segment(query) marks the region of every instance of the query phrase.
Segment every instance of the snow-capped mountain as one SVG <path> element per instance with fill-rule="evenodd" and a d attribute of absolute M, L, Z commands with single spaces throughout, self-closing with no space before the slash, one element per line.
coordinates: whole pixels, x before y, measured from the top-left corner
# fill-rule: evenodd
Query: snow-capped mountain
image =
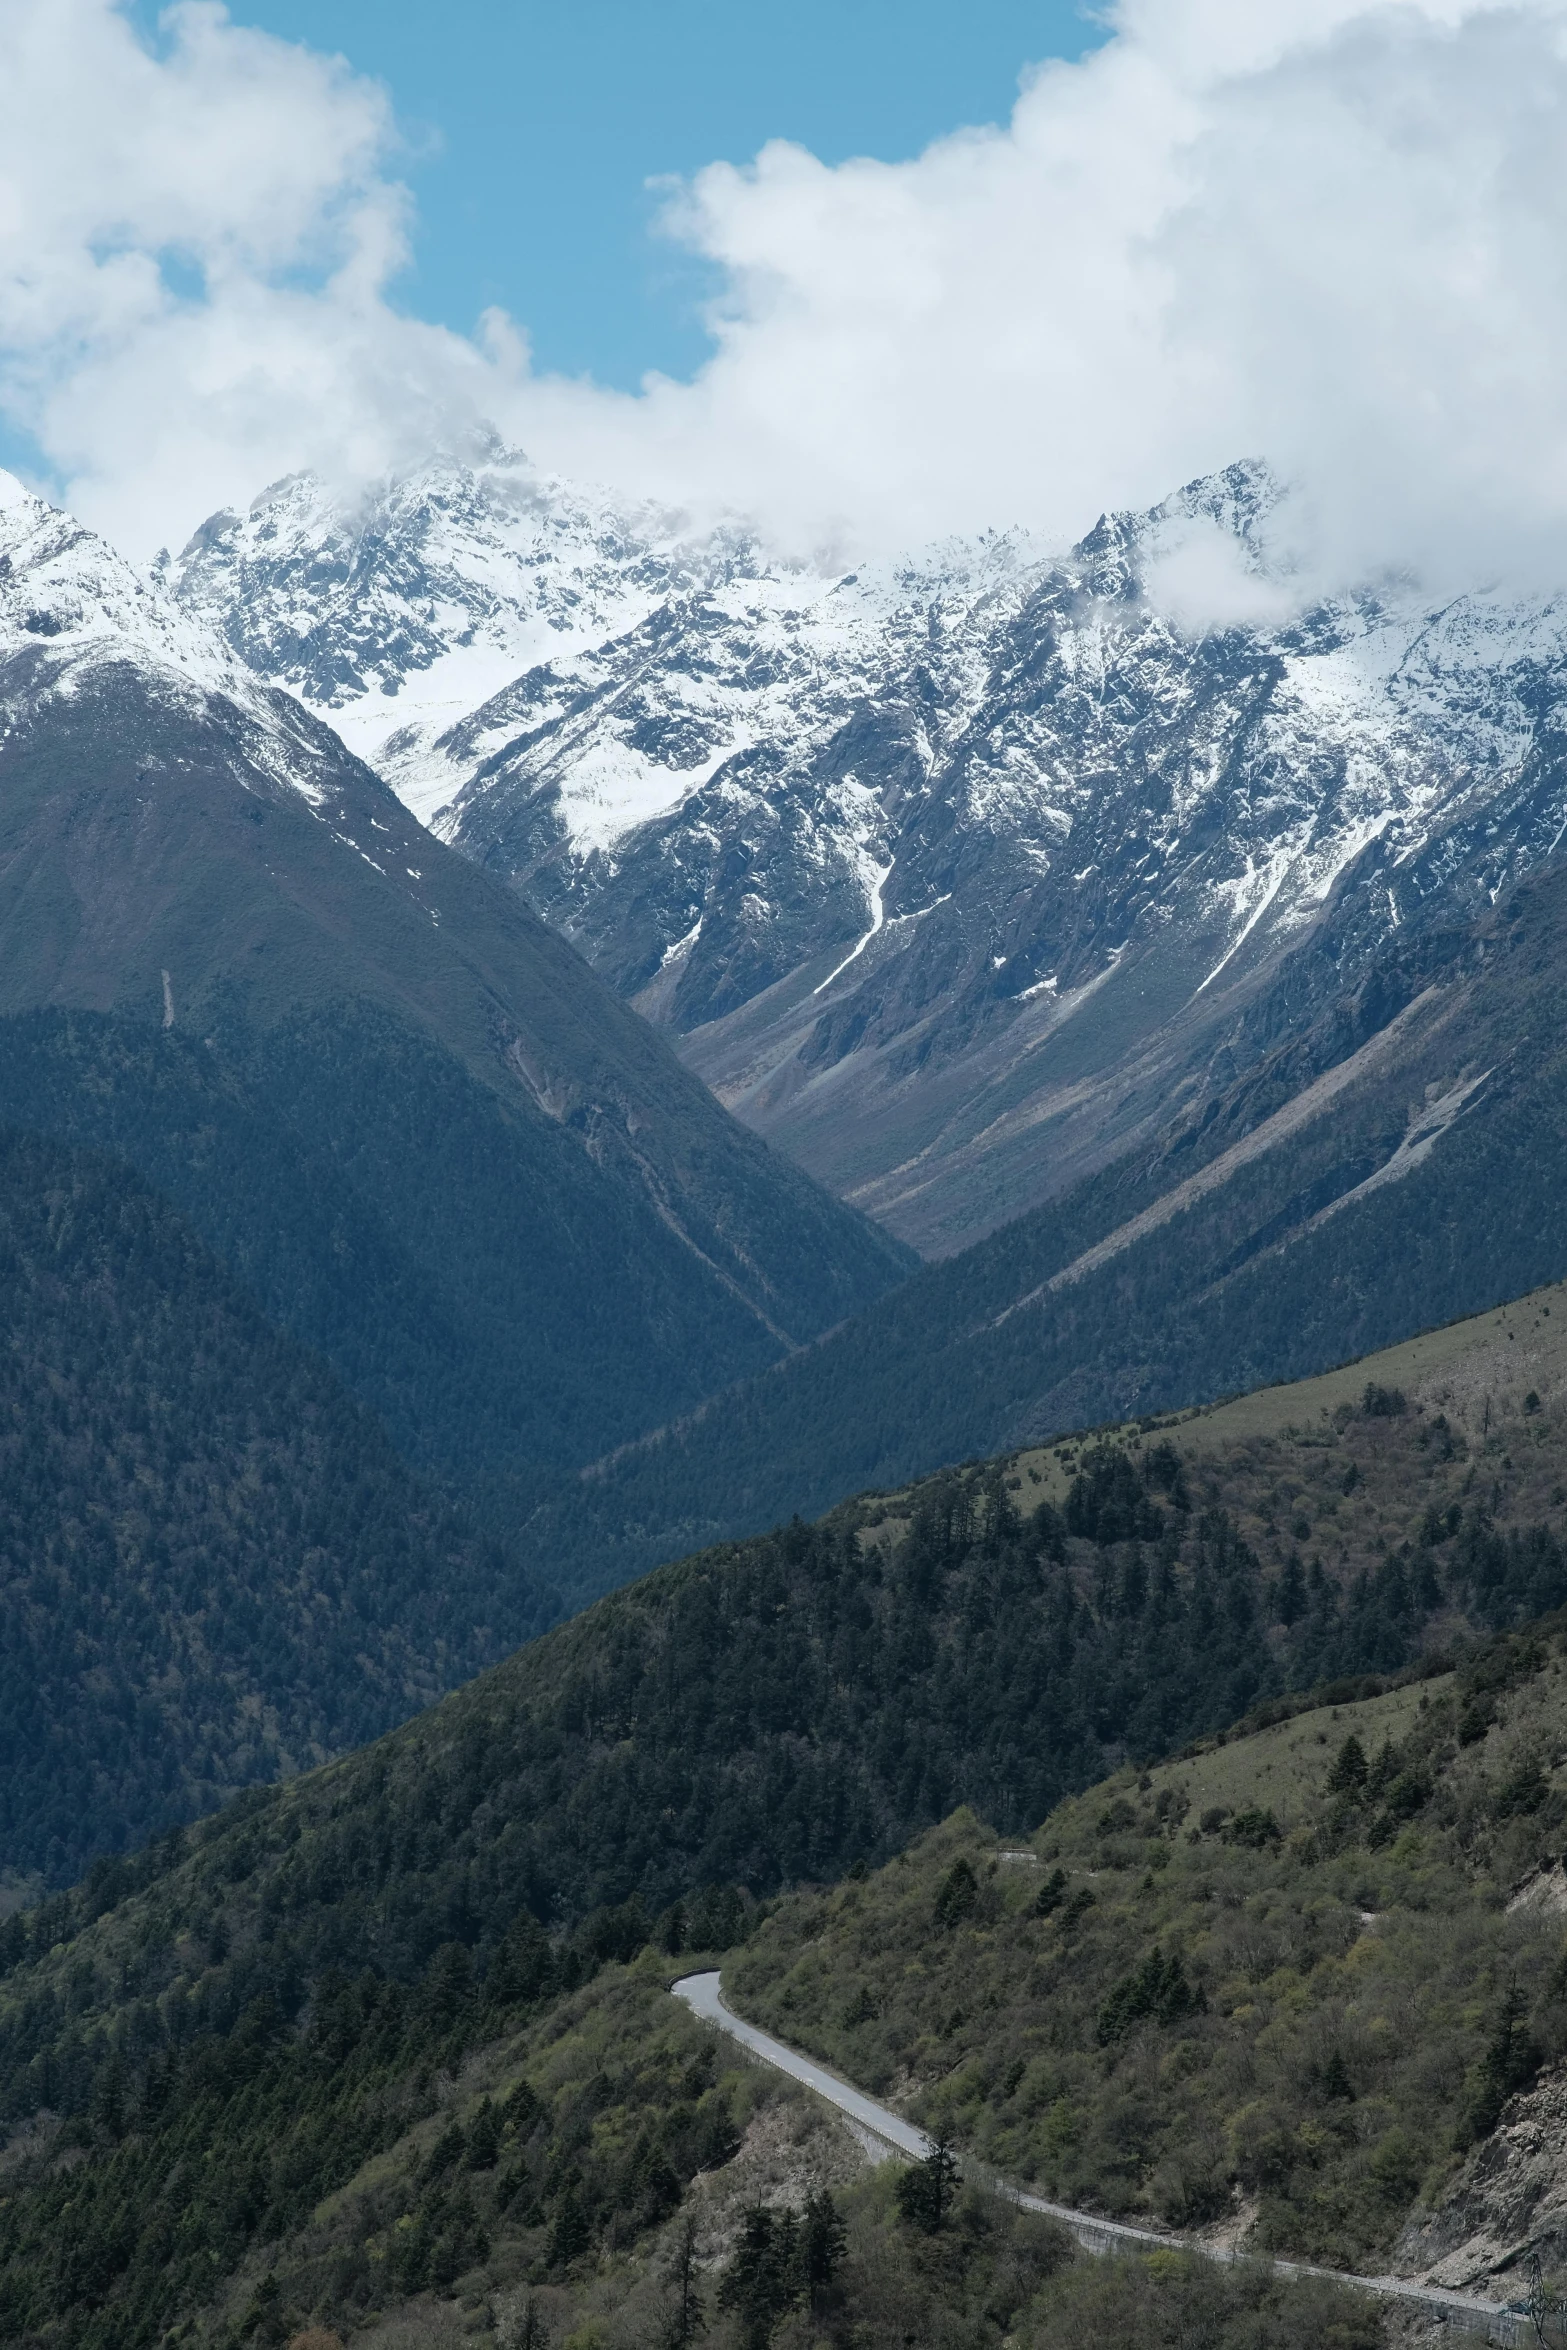
<path fill-rule="evenodd" d="M 195 720 L 219 708 L 243 759 L 254 763 L 253 788 L 259 782 L 290 790 L 318 813 L 324 806 L 331 769 L 342 751 L 287 695 L 272 688 L 198 617 L 181 608 L 156 578 L 149 579 L 98 536 L 25 489 L 12 475 L 0 471 L 0 742 L 14 743 L 52 702 L 71 702 L 132 674 L 150 701 Z"/>
<path fill-rule="evenodd" d="M 508 1494 L 541 1464 L 580 1466 L 831 1325 L 902 1276 L 906 1253 L 734 1122 L 661 1040 L 518 897 L 427 833 L 384 781 L 296 696 L 262 679 L 194 612 L 76 523 L 5 479 L 0 504 L 0 1116 L 121 1153 L 204 1217 L 208 1234 L 297 1333 L 325 1351 L 415 1451 L 432 1430 Z"/>
<path fill-rule="evenodd" d="M 522 673 L 551 662 L 570 664 L 633 630 L 668 598 L 708 584 L 745 554 L 721 536 L 689 544 L 676 518 L 649 507 L 623 513 L 610 500 L 540 476 L 500 444 L 483 442 L 458 459 L 440 458 L 373 491 L 344 499 L 307 474 L 285 479 L 241 514 L 211 516 L 180 557 L 175 576 L 182 605 L 213 624 L 254 671 L 285 686 L 330 720 L 349 745 L 396 779 L 405 802 L 426 819 L 459 789 L 467 774 L 438 744 Z"/>
<path fill-rule="evenodd" d="M 836 577 L 779 567 L 737 533 L 696 541 L 665 516 L 623 514 L 492 449 L 477 463 L 440 462 L 350 508 L 307 481 L 279 484 L 242 517 L 214 517 L 179 561 L 177 592 L 258 669 L 330 713 L 447 840 L 510 881 L 642 1009 L 674 1030 L 687 1059 L 741 1115 L 922 1248 L 942 1252 L 1050 1194 L 1118 1148 L 1235 1045 L 1235 1022 L 1306 935 L 1327 939 L 1341 978 L 1398 924 L 1471 905 L 1556 849 L 1567 815 L 1559 742 L 1567 704 L 1567 609 L 1480 592 L 1436 608 L 1397 586 L 1292 613 L 1264 548 L 1275 486 L 1262 466 L 1240 465 L 1142 515 L 1109 516 L 1065 556 L 1003 535 Z M 1181 559 L 1192 548 L 1222 558 L 1234 621 L 1194 619 Z"/>

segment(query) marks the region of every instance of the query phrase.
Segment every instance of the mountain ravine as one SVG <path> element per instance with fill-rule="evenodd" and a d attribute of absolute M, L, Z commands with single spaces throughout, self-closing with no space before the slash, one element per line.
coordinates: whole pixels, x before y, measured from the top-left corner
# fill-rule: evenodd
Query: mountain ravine
<path fill-rule="evenodd" d="M 539 1473 L 588 1463 L 852 1314 L 906 1271 L 908 1254 L 728 1116 L 657 1035 L 516 897 L 426 832 L 385 784 L 292 695 L 258 680 L 207 627 L 85 529 L 10 483 L 0 507 L 0 1119 L 126 1161 L 182 1210 L 273 1319 L 331 1362 L 409 1458 L 505 1528 L 529 1502 Z"/>

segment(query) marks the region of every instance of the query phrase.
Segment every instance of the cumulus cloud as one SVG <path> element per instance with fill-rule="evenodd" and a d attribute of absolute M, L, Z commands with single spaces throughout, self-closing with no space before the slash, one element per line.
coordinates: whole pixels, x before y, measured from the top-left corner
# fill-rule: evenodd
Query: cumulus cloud
<path fill-rule="evenodd" d="M 743 169 L 714 164 L 673 199 L 666 227 L 718 266 L 713 358 L 689 385 L 651 379 L 632 397 L 531 375 L 522 331 L 496 316 L 466 340 L 399 315 L 392 300 L 407 218 L 385 98 L 346 68 L 234 26 L 210 3 L 175 8 L 156 56 L 139 45 L 113 0 L 0 0 L 0 401 L 35 434 L 88 516 L 144 547 L 297 464 L 372 473 L 488 415 L 544 462 L 692 509 L 746 513 L 789 551 L 860 556 L 951 532 L 1018 523 L 1065 540 L 1107 506 L 1144 504 L 1239 455 L 1263 455 L 1294 486 L 1275 523 L 1296 578 L 1342 578 L 1397 564 L 1439 580 L 1567 576 L 1567 0 L 1120 0 L 1103 48 L 1032 75 L 1007 126 L 955 133 L 909 163 L 823 163 L 776 143 Z M 1196 539 L 1167 553 L 1172 596 L 1219 610 L 1259 590 Z"/>
<path fill-rule="evenodd" d="M 492 359 L 460 338 L 394 315 L 385 293 L 405 257 L 408 197 L 393 175 L 396 136 L 385 94 L 341 63 L 234 25 L 212 0 L 188 0 L 166 12 L 156 52 L 140 41 L 115 0 L 0 0 L 0 407 L 41 449 L 79 512 L 138 550 L 185 529 L 214 507 L 304 463 L 349 476 L 399 461 L 468 413 L 472 395 L 503 387 Z"/>
<path fill-rule="evenodd" d="M 717 356 L 694 387 L 657 386 L 618 419 L 643 458 L 762 506 L 780 533 L 865 534 L 878 543 L 1014 520 L 1066 535 L 1107 505 L 1140 504 L 1239 455 L 1263 455 L 1298 488 L 1281 521 L 1302 572 L 1406 563 L 1432 572 L 1562 564 L 1567 555 L 1567 287 L 1567 68 L 1562 7 L 1444 0 L 1391 9 L 1334 1 L 1124 0 L 1114 39 L 1082 65 L 1049 67 L 1031 81 L 1005 130 L 959 135 L 903 167 L 857 162 L 832 171 L 790 147 L 768 148 L 750 170 L 710 169 L 690 188 L 677 226 L 728 274 Z"/>

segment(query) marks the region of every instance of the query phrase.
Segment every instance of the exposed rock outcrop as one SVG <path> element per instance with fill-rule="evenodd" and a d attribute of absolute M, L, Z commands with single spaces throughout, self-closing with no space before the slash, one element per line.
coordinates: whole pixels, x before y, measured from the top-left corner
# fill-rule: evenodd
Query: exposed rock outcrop
<path fill-rule="evenodd" d="M 1488 2291 L 1495 2287 L 1500 2298 L 1523 2285 L 1528 2257 L 1536 2252 L 1547 2275 L 1567 2268 L 1567 2068 L 1558 2067 L 1509 2103 L 1495 2132 L 1474 2150 L 1433 2211 L 1407 2225 L 1395 2249 L 1394 2271 L 1449 2288 Z"/>

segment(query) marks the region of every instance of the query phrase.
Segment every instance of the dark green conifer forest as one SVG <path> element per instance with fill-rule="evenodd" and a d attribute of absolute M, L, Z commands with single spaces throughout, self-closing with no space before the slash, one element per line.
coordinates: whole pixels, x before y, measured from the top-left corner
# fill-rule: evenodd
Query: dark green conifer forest
<path fill-rule="evenodd" d="M 177 1212 L 122 1167 L 95 1154 L 0 1130 L 0 1281 L 6 1333 L 0 1352 L 0 1870 L 69 1883 L 95 1854 L 137 1846 L 235 1792 L 372 1738 L 548 1621 L 556 1605 L 450 1505 L 420 1486 L 373 1419 L 320 1360 L 281 1335 Z"/>

